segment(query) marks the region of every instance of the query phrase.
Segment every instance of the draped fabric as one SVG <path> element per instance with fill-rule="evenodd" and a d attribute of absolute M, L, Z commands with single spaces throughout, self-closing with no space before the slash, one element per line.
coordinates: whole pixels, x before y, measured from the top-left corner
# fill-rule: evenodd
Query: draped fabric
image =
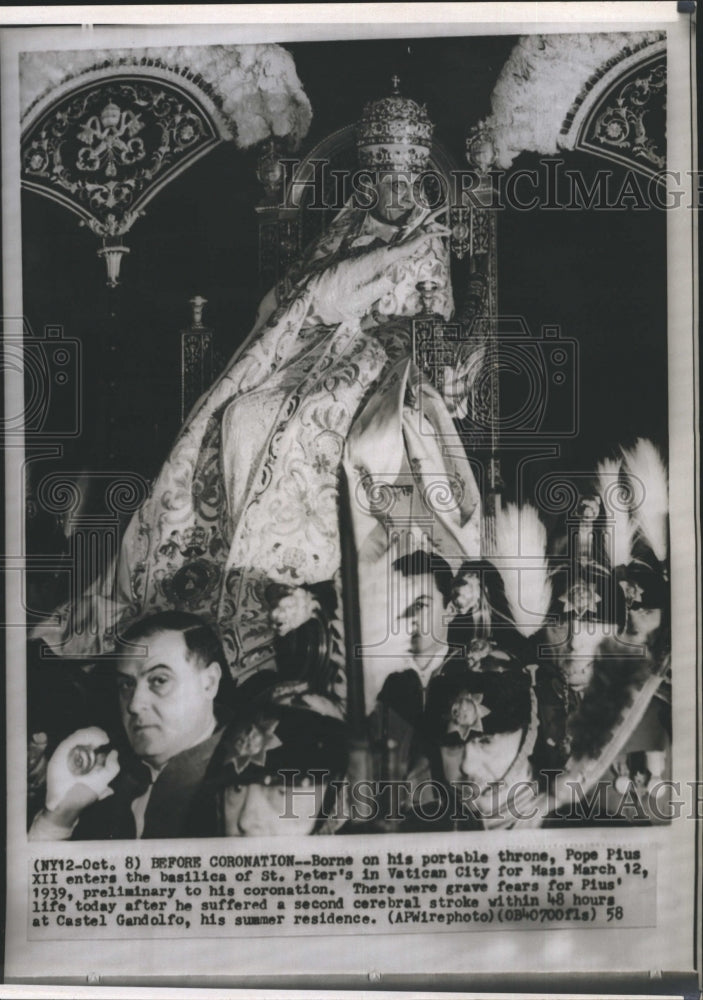
<path fill-rule="evenodd" d="M 61 626 L 36 631 L 62 655 L 110 650 L 117 625 L 161 609 L 176 608 L 196 613 L 217 624 L 234 674 L 244 676 L 273 662 L 273 643 L 263 591 L 268 580 L 295 585 L 333 581 L 339 593 L 340 550 L 339 469 L 344 460 L 354 501 L 352 514 L 361 563 L 369 569 L 380 566 L 388 549 L 388 510 L 373 501 L 374 490 L 390 485 L 397 501 L 390 517 L 435 526 L 434 545 L 462 556 L 478 556 L 479 495 L 467 458 L 442 443 L 457 436 L 443 399 L 419 373 L 411 359 L 411 319 L 421 308 L 417 282 L 430 279 L 437 285 L 437 308 L 447 319 L 453 310 L 444 230 L 420 225 L 398 242 L 398 230 L 353 207 L 346 207 L 290 276 L 284 289 L 266 296 L 253 330 L 212 388 L 200 399 L 186 421 L 145 502 L 126 529 L 115 564 L 74 606 L 61 609 Z"/>

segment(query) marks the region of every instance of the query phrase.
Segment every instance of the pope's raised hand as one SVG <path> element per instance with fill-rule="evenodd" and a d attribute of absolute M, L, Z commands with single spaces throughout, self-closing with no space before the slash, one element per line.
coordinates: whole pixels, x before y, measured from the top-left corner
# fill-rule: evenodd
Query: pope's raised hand
<path fill-rule="evenodd" d="M 331 324 L 350 319 L 363 317 L 374 303 L 393 290 L 398 280 L 395 265 L 416 255 L 433 241 L 438 241 L 444 234 L 444 229 L 433 224 L 429 229 L 420 228 L 394 243 L 369 250 L 359 256 L 340 261 L 316 278 L 312 311 L 319 322 Z"/>

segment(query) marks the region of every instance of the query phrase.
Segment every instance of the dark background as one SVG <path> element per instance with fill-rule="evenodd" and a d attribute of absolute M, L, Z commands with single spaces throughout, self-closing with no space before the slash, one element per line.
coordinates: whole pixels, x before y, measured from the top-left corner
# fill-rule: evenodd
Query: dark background
<path fill-rule="evenodd" d="M 35 482 L 50 470 L 134 470 L 149 479 L 156 474 L 180 425 L 180 330 L 190 322 L 189 299 L 196 293 L 208 298 L 204 321 L 215 330 L 217 350 L 223 364 L 249 331 L 262 291 L 258 286 L 256 204 L 262 200 L 262 188 L 255 176 L 257 150 L 240 151 L 231 142 L 217 147 L 159 193 L 124 239 L 131 253 L 122 260 L 121 285 L 112 292 L 106 287 L 104 262 L 95 255 L 100 242 L 72 213 L 32 192 L 23 193 L 24 312 L 35 336 L 51 323 L 81 343 L 83 393 L 80 436 L 64 442 L 62 459 L 33 461 L 31 477 Z M 544 325 L 559 327 L 562 338 L 573 342 L 574 375 L 579 401 L 576 434 L 561 436 L 558 409 L 549 411 L 545 425 L 557 431 L 549 460 L 531 461 L 543 446 L 528 431 L 502 456 L 507 498 L 530 498 L 540 475 L 556 470 L 587 470 L 619 444 L 631 444 L 638 435 L 652 438 L 666 450 L 667 385 L 665 212 L 660 209 L 529 211 L 504 210 L 498 213 L 500 315 L 521 318 L 535 339 Z M 365 103 L 389 92 L 391 75 L 399 73 L 403 93 L 427 104 L 437 137 L 463 166 L 467 130 L 490 112 L 490 93 L 516 39 L 508 37 L 441 40 L 313 43 L 287 45 L 313 109 L 313 124 L 300 152 L 301 156 L 332 131 L 357 120 Z M 28 529 L 29 551 L 47 552 L 63 545 L 53 517 L 38 512 Z M 588 185 L 598 169 L 609 167 L 615 191 L 626 171 L 586 154 L 560 154 L 566 168 L 581 170 Z M 525 387 L 507 378 L 502 387 L 504 408 L 512 413 Z M 510 169 L 541 167 L 537 154 L 522 154 Z"/>

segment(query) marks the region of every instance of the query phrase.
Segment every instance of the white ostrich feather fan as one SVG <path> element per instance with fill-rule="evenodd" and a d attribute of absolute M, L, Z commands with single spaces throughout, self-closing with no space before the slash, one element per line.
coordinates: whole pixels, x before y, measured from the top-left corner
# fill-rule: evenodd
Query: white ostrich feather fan
<path fill-rule="evenodd" d="M 504 582 L 507 601 L 517 629 L 523 636 L 530 636 L 539 630 L 542 626 L 551 601 L 551 593 L 546 556 L 546 529 L 535 508 L 527 503 L 521 507 L 508 503 L 496 516 L 496 563 Z"/>
<path fill-rule="evenodd" d="M 635 503 L 633 511 L 633 518 L 643 538 L 651 548 L 657 559 L 661 562 L 666 561 L 668 549 L 668 474 L 663 458 L 657 448 L 650 440 L 639 438 L 632 449 L 623 449 L 625 470 L 632 482 Z"/>
<path fill-rule="evenodd" d="M 598 490 L 602 500 L 608 521 L 607 539 L 608 555 L 612 567 L 629 563 L 636 526 L 625 501 L 625 488 L 620 479 L 622 466 L 622 460 L 605 459 L 597 465 Z"/>

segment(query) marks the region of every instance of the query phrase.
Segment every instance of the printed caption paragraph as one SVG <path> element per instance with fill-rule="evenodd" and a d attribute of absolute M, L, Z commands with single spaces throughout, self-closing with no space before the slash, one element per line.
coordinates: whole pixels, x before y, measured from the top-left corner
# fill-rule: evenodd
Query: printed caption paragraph
<path fill-rule="evenodd" d="M 314 928 L 325 934 L 481 930 L 574 927 L 650 927 L 656 920 L 656 848 L 650 847 L 552 845 L 546 849 L 518 849 L 426 851 L 379 851 L 373 854 L 341 849 L 336 853 L 249 853 L 160 851 L 153 854 L 101 855 L 61 857 L 38 856 L 30 863 L 28 923 L 30 939 L 91 938 L 295 935 L 309 933 Z"/>

